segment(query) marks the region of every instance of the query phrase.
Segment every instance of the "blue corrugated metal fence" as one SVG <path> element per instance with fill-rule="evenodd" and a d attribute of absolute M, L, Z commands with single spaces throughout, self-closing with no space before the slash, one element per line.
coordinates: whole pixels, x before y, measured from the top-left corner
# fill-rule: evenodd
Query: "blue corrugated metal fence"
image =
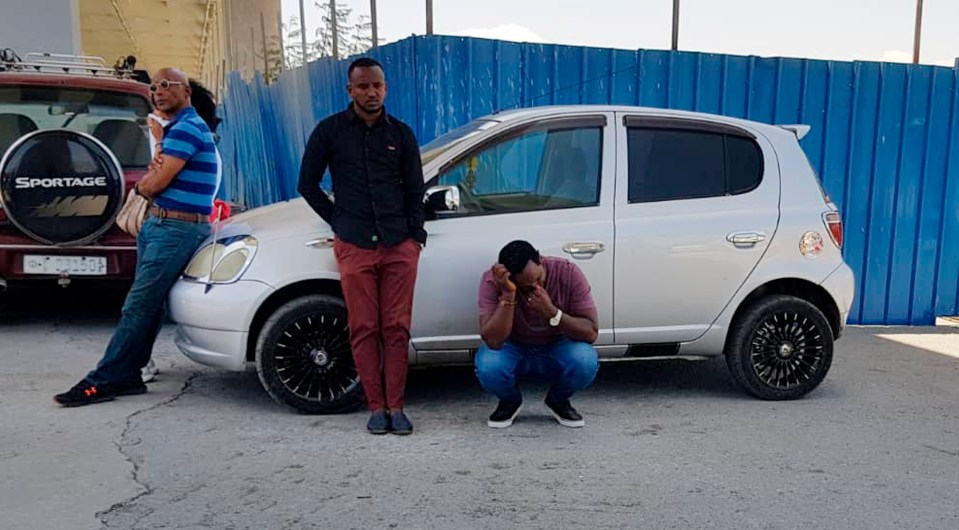
<path fill-rule="evenodd" d="M 867 324 L 931 324 L 937 315 L 959 315 L 959 96 L 959 68 L 737 56 L 645 50 L 630 51 L 446 37 L 415 37 L 377 49 L 371 55 L 384 64 L 389 84 L 388 109 L 414 127 L 421 144 L 468 120 L 499 110 L 537 105 L 590 103 L 636 105 L 700 111 L 772 123 L 807 123 L 813 128 L 801 144 L 830 194 L 841 209 L 846 227 L 845 257 L 858 276 L 857 296 L 849 322 Z M 306 138 L 317 120 L 346 106 L 346 61 L 321 60 L 282 75 L 278 82 L 266 87 L 260 79 L 248 85 L 233 73 L 223 100 L 222 152 L 225 160 L 225 194 L 252 207 L 296 196 L 296 176 Z"/>

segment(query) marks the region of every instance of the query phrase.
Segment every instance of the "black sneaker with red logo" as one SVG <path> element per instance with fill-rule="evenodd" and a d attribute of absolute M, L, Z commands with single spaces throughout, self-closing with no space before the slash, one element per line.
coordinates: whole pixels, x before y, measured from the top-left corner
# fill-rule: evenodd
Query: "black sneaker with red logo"
<path fill-rule="evenodd" d="M 141 394 L 147 391 L 146 385 L 142 383 L 125 386 L 101 385 L 95 385 L 83 379 L 68 391 L 64 393 L 54 396 L 54 401 L 64 407 L 76 407 L 113 400 L 116 396 Z"/>

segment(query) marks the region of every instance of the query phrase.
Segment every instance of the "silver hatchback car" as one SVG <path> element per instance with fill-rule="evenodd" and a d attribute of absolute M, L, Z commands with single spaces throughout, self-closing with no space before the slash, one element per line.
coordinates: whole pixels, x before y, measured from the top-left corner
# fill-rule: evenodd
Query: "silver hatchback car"
<path fill-rule="evenodd" d="M 509 111 L 481 118 L 439 137 L 422 148 L 427 197 L 429 243 L 421 255 L 414 305 L 410 361 L 416 365 L 469 363 L 480 342 L 476 304 L 479 280 L 505 242 L 528 239 L 544 254 L 573 259 L 589 278 L 600 318 L 598 349 L 602 358 L 724 355 L 734 379 L 751 394 L 764 399 L 796 399 L 818 386 L 830 369 L 834 341 L 842 333 L 854 293 L 854 277 L 841 255 L 843 228 L 839 213 L 822 188 L 797 141 L 809 130 L 806 126 L 775 126 L 713 115 L 646 108 L 602 106 L 556 106 Z M 227 221 L 213 240 L 199 251 L 170 295 L 171 316 L 178 325 L 176 343 L 183 354 L 200 363 L 238 371 L 255 366 L 265 389 L 278 402 L 308 413 L 332 413 L 354 409 L 363 396 L 351 354 L 345 307 L 340 290 L 331 231 L 301 199 L 252 210 Z"/>

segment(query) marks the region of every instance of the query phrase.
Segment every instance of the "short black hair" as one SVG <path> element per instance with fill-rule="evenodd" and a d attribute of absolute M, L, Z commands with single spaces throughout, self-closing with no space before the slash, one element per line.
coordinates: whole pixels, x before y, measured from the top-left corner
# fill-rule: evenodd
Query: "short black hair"
<path fill-rule="evenodd" d="M 357 68 L 364 67 L 362 68 L 374 67 L 378 67 L 382 70 L 383 68 L 381 64 L 374 59 L 367 57 L 362 57 L 352 61 L 348 69 L 348 80 L 351 76 L 353 71 Z"/>
<path fill-rule="evenodd" d="M 530 261 L 540 265 L 540 253 L 529 242 L 521 240 L 516 240 L 509 243 L 501 249 L 499 254 L 498 263 L 503 264 L 511 274 L 518 274 L 522 272 Z"/>
<path fill-rule="evenodd" d="M 215 132 L 221 120 L 216 115 L 216 102 L 214 94 L 197 80 L 190 78 L 189 83 L 191 90 L 191 103 L 197 113 L 200 117 L 207 125 L 211 132 Z"/>

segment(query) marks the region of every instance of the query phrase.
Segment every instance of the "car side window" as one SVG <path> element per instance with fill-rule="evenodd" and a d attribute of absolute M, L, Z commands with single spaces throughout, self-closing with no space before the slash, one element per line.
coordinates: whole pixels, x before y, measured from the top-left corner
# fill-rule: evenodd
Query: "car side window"
<path fill-rule="evenodd" d="M 756 188 L 762 179 L 763 161 L 759 146 L 751 139 L 723 132 L 663 128 L 627 127 L 628 164 L 628 199 L 630 203 L 652 202 L 713 197 L 746 193 Z"/>
<path fill-rule="evenodd" d="M 598 126 L 570 127 L 540 128 L 509 134 L 466 155 L 439 175 L 438 184 L 459 187 L 462 207 L 453 216 L 490 214 L 594 206 L 599 203 L 602 143 L 602 128 Z"/>

